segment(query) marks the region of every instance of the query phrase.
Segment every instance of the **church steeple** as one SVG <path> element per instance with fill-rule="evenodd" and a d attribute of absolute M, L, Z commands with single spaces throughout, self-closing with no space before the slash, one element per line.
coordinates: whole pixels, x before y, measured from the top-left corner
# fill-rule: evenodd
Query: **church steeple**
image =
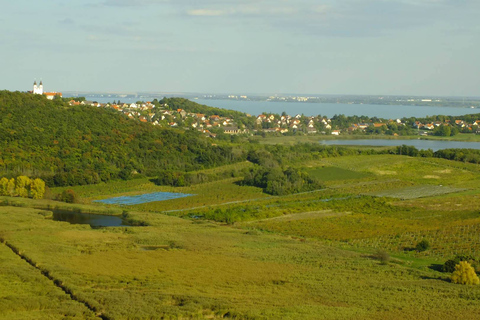
<path fill-rule="evenodd" d="M 38 86 L 37 85 L 36 79 L 34 82 L 33 89 L 33 93 L 36 94 L 43 94 L 43 84 L 41 79 L 40 82 Z"/>

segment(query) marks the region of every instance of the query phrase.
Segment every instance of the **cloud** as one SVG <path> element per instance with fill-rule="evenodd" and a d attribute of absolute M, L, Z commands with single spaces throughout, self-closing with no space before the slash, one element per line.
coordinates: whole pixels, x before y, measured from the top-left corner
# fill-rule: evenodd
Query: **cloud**
<path fill-rule="evenodd" d="M 169 1 L 167 0 L 107 0 L 102 3 L 103 6 L 120 7 L 139 7 L 164 3 Z"/>
<path fill-rule="evenodd" d="M 66 19 L 59 20 L 59 23 L 63 25 L 73 25 L 75 24 L 74 20 L 73 20 L 69 18 L 64 18 Z"/>
<path fill-rule="evenodd" d="M 230 13 L 232 13 L 225 10 L 204 9 L 203 9 L 195 9 L 191 10 L 187 10 L 187 14 L 191 16 L 222 16 Z"/>

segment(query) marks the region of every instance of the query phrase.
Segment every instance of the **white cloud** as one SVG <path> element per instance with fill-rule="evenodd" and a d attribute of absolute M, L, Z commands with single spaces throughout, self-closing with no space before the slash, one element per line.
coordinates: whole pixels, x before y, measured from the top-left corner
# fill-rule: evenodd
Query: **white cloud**
<path fill-rule="evenodd" d="M 195 16 L 221 16 L 229 14 L 229 12 L 225 10 L 207 9 L 195 9 L 191 10 L 188 10 L 187 13 L 188 15 Z"/>

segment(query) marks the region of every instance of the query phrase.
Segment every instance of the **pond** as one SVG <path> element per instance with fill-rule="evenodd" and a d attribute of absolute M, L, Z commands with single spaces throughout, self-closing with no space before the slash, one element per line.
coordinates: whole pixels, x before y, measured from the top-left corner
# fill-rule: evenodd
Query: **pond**
<path fill-rule="evenodd" d="M 447 141 L 435 140 L 423 140 L 417 139 L 407 140 L 385 139 L 354 139 L 350 140 L 326 140 L 320 141 L 321 144 L 328 145 L 337 145 L 360 146 L 399 146 L 403 145 L 414 146 L 415 148 L 425 150 L 430 149 L 435 152 L 442 149 L 458 148 L 465 149 L 480 149 L 480 143 L 478 142 Z"/>
<path fill-rule="evenodd" d="M 158 201 L 162 201 L 192 196 L 192 194 L 177 193 L 167 192 L 154 192 L 156 193 L 151 193 L 138 195 L 134 196 L 124 196 L 111 198 L 100 200 L 94 200 L 94 202 L 98 202 L 106 204 L 129 205 L 133 205 L 145 203 Z"/>
<path fill-rule="evenodd" d="M 64 210 L 53 210 L 53 215 L 52 219 L 55 221 L 63 221 L 68 222 L 72 224 L 88 224 L 93 227 L 124 227 L 129 225 L 124 222 L 121 217 L 117 216 L 102 215 L 98 214 L 81 213 Z"/>

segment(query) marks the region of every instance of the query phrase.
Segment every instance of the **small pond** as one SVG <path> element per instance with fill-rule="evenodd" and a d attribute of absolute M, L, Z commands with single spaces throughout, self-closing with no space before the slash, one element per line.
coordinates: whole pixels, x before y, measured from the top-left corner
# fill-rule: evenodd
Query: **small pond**
<path fill-rule="evenodd" d="M 95 214 L 81 213 L 64 210 L 53 210 L 53 215 L 52 219 L 55 221 L 63 221 L 68 222 L 72 224 L 88 224 L 93 227 L 120 227 L 129 226 L 118 216 L 114 216 Z"/>
<path fill-rule="evenodd" d="M 177 193 L 167 192 L 154 192 L 156 193 L 151 193 L 138 195 L 134 196 L 124 196 L 111 198 L 100 200 L 94 200 L 94 202 L 98 202 L 106 204 L 129 205 L 133 205 L 145 203 L 158 201 L 162 201 L 192 196 L 192 194 Z"/>

